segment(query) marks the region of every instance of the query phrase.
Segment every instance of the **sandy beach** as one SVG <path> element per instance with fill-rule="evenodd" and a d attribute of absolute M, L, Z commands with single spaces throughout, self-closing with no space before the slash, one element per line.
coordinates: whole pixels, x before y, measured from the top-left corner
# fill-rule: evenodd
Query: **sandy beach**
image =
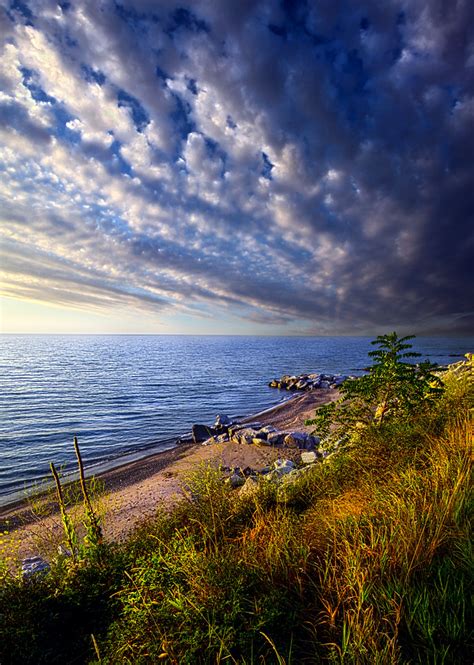
<path fill-rule="evenodd" d="M 226 442 L 206 446 L 191 444 L 184 444 L 177 447 L 115 468 L 98 475 L 104 484 L 106 494 L 98 501 L 105 535 L 108 540 L 122 540 L 142 521 L 153 515 L 160 506 L 170 507 L 182 496 L 186 477 L 202 464 L 211 464 L 216 466 L 260 468 L 282 456 L 299 459 L 299 450 L 264 447 Z M 7 532 L 3 541 L 13 549 L 19 559 L 29 555 L 39 553 L 46 556 L 61 541 L 62 529 L 58 513 L 54 504 L 48 504 L 43 500 L 43 507 L 39 514 L 25 501 L 0 509 L 0 531 Z M 260 414 L 254 414 L 239 421 L 243 423 L 257 420 L 264 425 L 271 425 L 283 430 L 311 431 L 304 424 L 306 419 L 313 417 L 316 407 L 338 398 L 338 392 L 335 388 L 302 393 Z"/>

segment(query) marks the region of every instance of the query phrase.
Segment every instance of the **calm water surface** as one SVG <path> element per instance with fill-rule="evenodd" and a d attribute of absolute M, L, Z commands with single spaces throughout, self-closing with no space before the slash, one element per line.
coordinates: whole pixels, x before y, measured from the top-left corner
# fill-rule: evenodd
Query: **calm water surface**
<path fill-rule="evenodd" d="M 269 380 L 282 374 L 315 371 L 358 374 L 368 364 L 367 353 L 371 349 L 370 338 L 354 337 L 312 338 L 201 336 L 57 336 L 2 335 L 0 341 L 0 504 L 12 498 L 12 494 L 47 476 L 51 459 L 66 470 L 75 466 L 71 439 L 77 434 L 87 467 L 103 462 L 122 462 L 125 454 L 143 454 L 172 446 L 177 437 L 188 432 L 194 422 L 211 423 L 218 412 L 236 417 L 254 413 L 287 398 L 289 393 L 280 394 L 266 386 Z M 456 357 L 474 349 L 473 338 L 417 338 L 415 348 L 434 361 L 441 364 L 456 361 Z"/>

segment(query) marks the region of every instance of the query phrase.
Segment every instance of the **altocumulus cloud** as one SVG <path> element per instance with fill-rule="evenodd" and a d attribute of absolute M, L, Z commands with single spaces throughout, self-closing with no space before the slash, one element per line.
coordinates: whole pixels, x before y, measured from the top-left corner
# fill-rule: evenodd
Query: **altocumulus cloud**
<path fill-rule="evenodd" d="M 78 0 L 67 2 L 16 0 L 0 3 L 0 140 L 3 291 L 6 295 L 98 312 L 120 307 L 157 312 L 166 317 L 178 313 L 222 319 L 239 316 L 249 329 L 312 333 L 372 332 L 392 326 L 427 332 L 472 332 L 474 169 L 474 4 L 469 0 L 387 0 L 295 2 L 270 1 Z"/>

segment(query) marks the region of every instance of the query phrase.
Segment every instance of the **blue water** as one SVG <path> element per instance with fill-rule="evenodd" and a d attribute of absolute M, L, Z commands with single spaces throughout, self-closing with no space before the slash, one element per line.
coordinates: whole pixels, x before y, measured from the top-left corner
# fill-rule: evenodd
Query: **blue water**
<path fill-rule="evenodd" d="M 77 434 L 86 466 L 112 460 L 119 463 L 127 453 L 149 452 L 170 447 L 178 436 L 187 433 L 195 422 L 211 423 L 218 412 L 237 417 L 258 412 L 289 396 L 267 387 L 269 379 L 283 375 L 313 371 L 358 374 L 368 363 L 367 352 L 372 349 L 369 338 L 355 337 L 313 338 L 201 336 L 81 336 L 3 335 L 0 340 L 0 503 L 12 499 L 12 494 L 48 476 L 50 460 L 67 469 L 74 467 L 73 436 Z M 417 338 L 415 348 L 433 361 L 443 364 L 456 361 L 465 352 L 474 350 L 474 338 Z"/>

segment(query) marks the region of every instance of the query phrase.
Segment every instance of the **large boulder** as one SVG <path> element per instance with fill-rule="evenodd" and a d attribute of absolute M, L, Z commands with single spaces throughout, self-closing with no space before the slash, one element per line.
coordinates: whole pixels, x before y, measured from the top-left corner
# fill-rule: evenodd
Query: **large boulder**
<path fill-rule="evenodd" d="M 318 436 L 312 435 L 308 435 L 306 441 L 304 448 L 307 450 L 312 450 L 316 449 L 319 445 L 320 443 L 320 439 Z"/>
<path fill-rule="evenodd" d="M 244 444 L 252 444 L 255 437 L 257 433 L 254 429 L 250 428 L 246 428 L 239 431 L 235 434 L 233 438 L 238 440 L 239 443 Z"/>
<path fill-rule="evenodd" d="M 275 431 L 277 432 L 269 432 L 267 435 L 267 441 L 268 445 L 273 446 L 280 446 L 282 445 L 287 434 L 287 432 Z"/>
<path fill-rule="evenodd" d="M 205 425 L 199 424 L 194 424 L 192 428 L 192 436 L 194 443 L 201 443 L 214 436 L 219 433 L 213 428 Z"/>
<path fill-rule="evenodd" d="M 302 449 L 306 448 L 307 440 L 309 435 L 304 432 L 291 432 L 285 436 L 284 441 L 284 446 L 288 448 L 295 448 Z"/>

